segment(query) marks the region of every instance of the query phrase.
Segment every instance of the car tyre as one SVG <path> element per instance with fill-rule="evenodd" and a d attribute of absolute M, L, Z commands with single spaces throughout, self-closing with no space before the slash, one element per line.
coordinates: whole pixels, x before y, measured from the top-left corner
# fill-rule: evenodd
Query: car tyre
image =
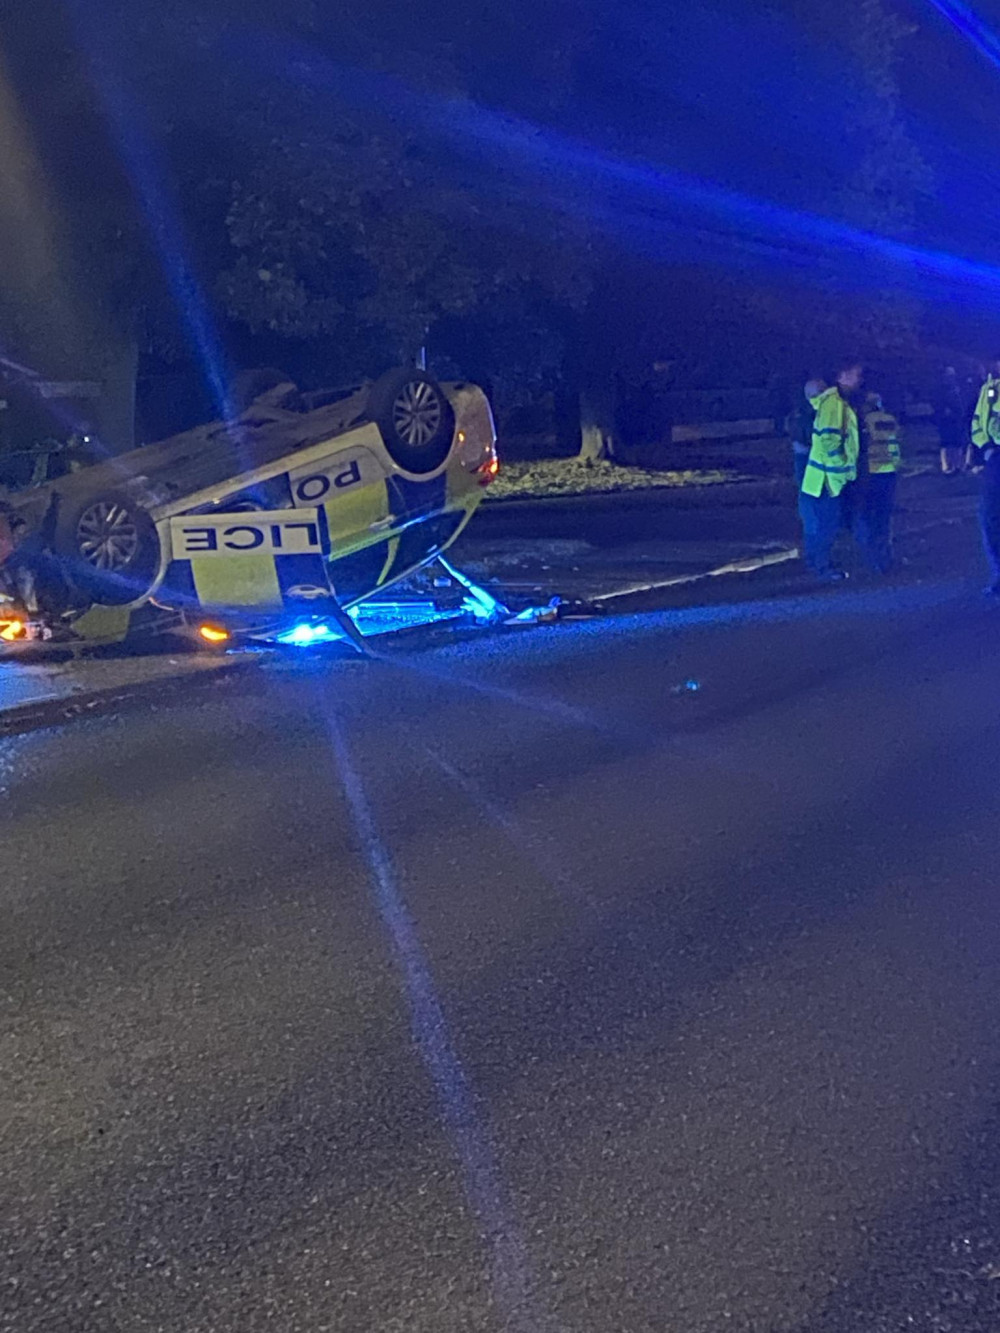
<path fill-rule="evenodd" d="M 158 574 L 161 554 L 159 538 L 154 523 L 146 510 L 125 492 L 108 491 L 69 501 L 61 500 L 52 547 L 69 582 L 90 600 L 105 605 L 126 605 L 147 595 Z"/>
<path fill-rule="evenodd" d="M 455 428 L 454 413 L 440 385 L 421 370 L 402 368 L 386 373 L 371 386 L 368 413 L 378 426 L 387 451 L 398 466 L 409 473 L 423 475 L 434 472 L 444 464 L 451 450 Z"/>

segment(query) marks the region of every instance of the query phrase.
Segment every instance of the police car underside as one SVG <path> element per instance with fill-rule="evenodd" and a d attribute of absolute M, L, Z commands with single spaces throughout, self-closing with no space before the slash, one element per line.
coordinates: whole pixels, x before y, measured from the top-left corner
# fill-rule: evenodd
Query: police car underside
<path fill-rule="evenodd" d="M 272 386 L 233 421 L 213 424 L 93 467 L 24 499 L 23 510 L 58 568 L 70 605 L 59 619 L 81 635 L 115 635 L 114 627 L 150 621 L 159 612 L 219 643 L 238 635 L 278 637 L 298 633 L 302 642 L 329 622 L 358 639 L 348 611 L 442 555 L 464 528 L 497 470 L 491 409 L 479 387 L 462 383 L 439 385 L 421 372 L 401 370 L 330 402 L 304 399 L 288 384 Z"/>

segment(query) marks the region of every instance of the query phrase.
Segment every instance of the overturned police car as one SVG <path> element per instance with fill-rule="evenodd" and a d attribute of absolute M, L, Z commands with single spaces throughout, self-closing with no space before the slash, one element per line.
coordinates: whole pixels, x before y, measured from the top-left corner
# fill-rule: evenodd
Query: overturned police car
<path fill-rule="evenodd" d="M 497 470 L 493 418 L 483 390 L 466 383 L 440 384 L 421 370 L 402 368 L 358 387 L 305 394 L 276 372 L 260 375 L 240 414 L 96 463 L 3 498 L 14 540 L 3 561 L 9 590 L 31 584 L 47 617 L 70 625 L 95 607 L 137 609 L 151 604 L 189 618 L 209 614 L 234 631 L 257 632 L 305 612 L 344 611 L 435 559 L 454 541 L 478 505 Z"/>

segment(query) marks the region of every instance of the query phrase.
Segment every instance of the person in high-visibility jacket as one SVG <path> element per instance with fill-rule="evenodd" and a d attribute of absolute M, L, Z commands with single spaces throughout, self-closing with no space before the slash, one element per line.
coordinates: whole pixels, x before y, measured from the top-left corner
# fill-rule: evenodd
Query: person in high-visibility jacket
<path fill-rule="evenodd" d="M 980 522 L 983 544 L 991 568 L 992 580 L 987 592 L 992 595 L 1000 595 L 1000 359 L 998 357 L 981 389 L 972 422 L 972 442 L 983 467 L 982 485 L 980 499 Z"/>
<path fill-rule="evenodd" d="M 811 570 L 824 581 L 837 581 L 847 576 L 832 564 L 833 545 L 843 522 L 842 494 L 847 486 L 856 480 L 860 445 L 858 416 L 849 399 L 859 390 L 863 379 L 863 369 L 860 363 L 851 362 L 844 365 L 833 379 L 832 387 L 823 390 L 809 400 L 815 410 L 811 446 L 799 495 L 799 510 L 803 528 L 805 561 Z"/>
<path fill-rule="evenodd" d="M 812 403 L 828 386 L 818 375 L 807 380 L 795 406 L 785 419 L 785 431 L 791 443 L 793 458 L 793 471 L 797 489 L 801 488 L 811 450 L 813 427 L 816 413 Z"/>
<path fill-rule="evenodd" d="M 862 423 L 862 467 L 865 474 L 855 514 L 855 535 L 871 567 L 879 573 L 888 573 L 893 563 L 892 536 L 892 520 L 896 496 L 897 476 L 901 462 L 900 428 L 895 417 L 884 410 L 881 397 L 873 392 L 865 400 Z"/>
<path fill-rule="evenodd" d="M 996 359 L 987 375 L 979 393 L 971 427 L 972 444 L 978 448 L 995 447 L 1000 441 L 1000 423 L 997 418 L 1000 407 L 1000 358 Z"/>

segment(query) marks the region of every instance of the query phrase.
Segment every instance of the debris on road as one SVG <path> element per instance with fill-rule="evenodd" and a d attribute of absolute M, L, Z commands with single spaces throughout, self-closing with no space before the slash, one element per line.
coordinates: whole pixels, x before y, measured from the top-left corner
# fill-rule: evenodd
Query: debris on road
<path fill-rule="evenodd" d="M 604 613 L 597 603 L 577 598 L 567 598 L 557 595 L 552 597 L 548 603 L 541 605 L 530 605 L 504 622 L 509 625 L 529 625 L 550 624 L 558 621 L 591 619 Z"/>

